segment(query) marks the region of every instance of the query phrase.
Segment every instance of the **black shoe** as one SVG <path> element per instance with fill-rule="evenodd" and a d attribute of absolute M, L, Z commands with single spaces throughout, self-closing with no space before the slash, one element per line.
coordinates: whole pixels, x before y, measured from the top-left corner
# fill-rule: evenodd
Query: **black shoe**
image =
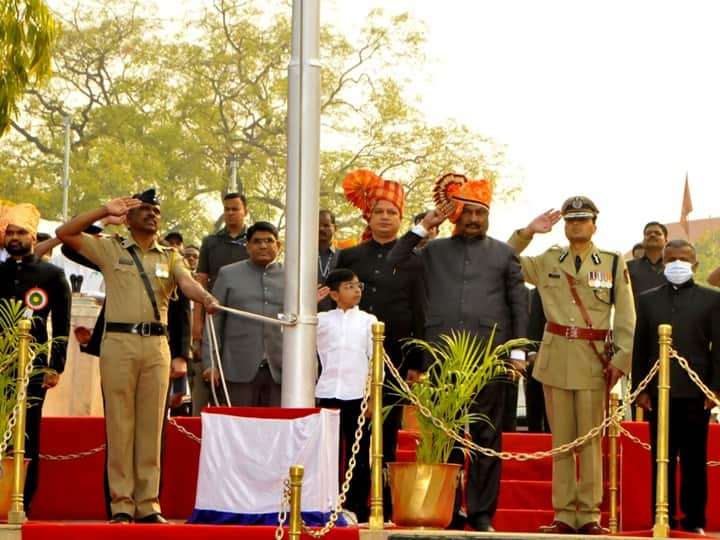
<path fill-rule="evenodd" d="M 471 528 L 476 531 L 481 532 L 495 532 L 495 530 L 491 524 L 491 520 L 488 516 L 482 515 L 473 515 L 468 518 L 468 523 Z"/>
<path fill-rule="evenodd" d="M 167 524 L 170 522 L 159 513 L 155 513 L 139 518 L 135 519 L 136 523 L 153 524 Z"/>
<path fill-rule="evenodd" d="M 121 512 L 119 513 L 113 514 L 110 520 L 110 524 L 128 524 L 133 522 L 132 517 L 126 513 Z"/>
<path fill-rule="evenodd" d="M 467 518 L 464 514 L 460 513 L 454 513 L 451 521 L 447 528 L 449 530 L 457 530 L 461 531 L 465 530 L 465 526 L 467 522 Z"/>

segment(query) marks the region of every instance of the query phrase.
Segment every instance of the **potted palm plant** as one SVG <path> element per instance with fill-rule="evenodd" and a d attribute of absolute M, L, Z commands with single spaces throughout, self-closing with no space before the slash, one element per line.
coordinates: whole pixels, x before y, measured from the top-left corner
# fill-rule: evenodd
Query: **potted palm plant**
<path fill-rule="evenodd" d="M 511 349 L 524 347 L 533 342 L 525 339 L 516 339 L 493 347 L 494 329 L 486 342 L 467 331 L 454 331 L 440 336 L 436 343 L 418 339 L 407 340 L 406 346 L 419 348 L 431 358 L 431 364 L 419 381 L 409 385 L 397 380 L 389 384 L 399 398 L 394 407 L 407 402 L 417 408 L 417 427 L 419 434 L 416 450 L 416 462 L 389 463 L 389 478 L 393 509 L 393 520 L 397 525 L 431 528 L 445 528 L 451 520 L 460 465 L 448 463 L 452 451 L 457 447 L 467 455 L 471 451 L 458 442 L 469 423 L 489 420 L 471 411 L 471 406 L 479 392 L 493 379 L 509 375 L 503 359 L 508 357 Z"/>
<path fill-rule="evenodd" d="M 18 384 L 18 375 L 17 371 L 20 343 L 20 331 L 18 325 L 23 318 L 25 309 L 22 302 L 16 300 L 0 299 L 0 458 L 0 518 L 6 518 L 10 505 L 10 501 L 14 476 L 13 459 L 8 450 L 15 438 L 16 417 L 19 412 L 17 405 L 21 388 Z M 37 343 L 31 340 L 29 346 L 29 363 L 37 354 L 48 353 L 52 340 L 42 344 Z M 31 367 L 26 372 L 29 377 L 42 372 L 41 368 Z M 31 402 L 26 406 L 32 406 Z M 25 460 L 26 466 L 29 460 Z"/>

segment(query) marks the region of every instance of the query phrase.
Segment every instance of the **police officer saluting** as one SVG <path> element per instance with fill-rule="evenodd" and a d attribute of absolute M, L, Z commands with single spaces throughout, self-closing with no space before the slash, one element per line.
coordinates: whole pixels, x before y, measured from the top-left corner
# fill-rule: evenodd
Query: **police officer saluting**
<path fill-rule="evenodd" d="M 516 231 L 509 241 L 520 253 L 529 244 L 534 234 L 547 232 L 563 216 L 568 247 L 554 246 L 538 256 L 520 258 L 525 281 L 537 285 L 547 321 L 540 350 L 534 368 L 533 377 L 542 383 L 554 447 L 571 442 L 602 423 L 608 391 L 623 374 L 630 371 L 635 319 L 634 303 L 625 262 L 619 254 L 600 250 L 591 241 L 596 229 L 597 207 L 589 198 L 579 196 L 566 199 L 560 212 L 551 210 L 534 219 L 526 228 Z M 554 457 L 552 499 L 555 516 L 553 524 L 539 528 L 542 533 L 598 535 L 609 532 L 599 524 L 603 490 L 600 436 L 595 436 L 577 450 L 579 465 L 579 479 L 573 454 L 568 452 Z M 611 312 L 614 305 L 615 312 L 611 327 Z"/>
<path fill-rule="evenodd" d="M 101 207 L 81 214 L 58 228 L 55 233 L 60 240 L 97 265 L 103 273 L 106 286 L 106 326 L 100 354 L 101 383 L 104 397 L 107 444 L 107 473 L 110 491 L 111 523 L 167 523 L 161 512 L 159 501 L 162 429 L 165 416 L 171 358 L 167 338 L 167 306 L 177 285 L 187 297 L 203 304 L 209 313 L 217 311 L 217 300 L 193 279 L 182 258 L 175 250 L 158 245 L 157 236 L 161 214 L 154 188 L 133 196 L 113 199 Z M 82 232 L 95 221 L 109 216 L 124 219 L 130 235 L 126 240 L 118 236 L 110 238 L 95 237 Z"/>

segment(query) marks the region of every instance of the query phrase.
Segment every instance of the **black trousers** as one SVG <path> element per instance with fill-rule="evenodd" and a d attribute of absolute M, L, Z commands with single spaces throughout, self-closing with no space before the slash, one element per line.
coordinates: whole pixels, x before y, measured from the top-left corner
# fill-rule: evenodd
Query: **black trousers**
<path fill-rule="evenodd" d="M 475 529 L 490 525 L 496 511 L 499 496 L 501 469 L 501 459 L 477 453 L 471 458 L 466 479 L 466 495 L 468 522 Z M 502 427 L 506 400 L 505 395 L 509 387 L 506 381 L 498 380 L 490 383 L 479 393 L 471 409 L 472 413 L 485 415 L 488 421 L 479 421 L 470 425 L 470 434 L 473 442 L 481 446 L 499 451 L 502 447 Z M 460 451 L 455 450 L 450 460 L 456 463 L 464 463 L 464 457 Z M 460 507 L 461 490 L 457 490 L 455 507 Z"/>
<path fill-rule="evenodd" d="M 545 408 L 544 394 L 542 384 L 531 376 L 532 370 L 528 369 L 528 376 L 525 380 L 525 390 L 526 412 L 528 427 L 528 432 L 535 433 L 550 433 L 550 427 Z"/>
<path fill-rule="evenodd" d="M 367 522 L 369 518 L 369 511 L 368 498 L 370 491 L 370 467 L 369 463 L 370 435 L 366 422 L 360 442 L 360 447 L 356 457 L 355 467 L 344 507 L 356 514 L 359 522 Z M 331 408 L 340 410 L 340 423 L 339 458 L 341 465 L 339 469 L 339 484 L 341 489 L 352 452 L 352 446 L 355 440 L 355 434 L 360 411 L 361 399 L 345 400 L 322 398 L 318 400 L 318 406 L 325 408 Z"/>
<path fill-rule="evenodd" d="M 25 454 L 25 458 L 30 460 L 27 470 L 24 491 L 24 506 L 25 512 L 29 515 L 31 510 L 32 500 L 37 489 L 39 481 L 39 466 L 40 434 L 42 410 L 47 389 L 42 388 L 43 375 L 32 377 L 28 385 L 27 398 Z"/>
<path fill-rule="evenodd" d="M 670 524 L 672 528 L 677 528 L 677 516 L 676 463 L 679 456 L 681 477 L 680 494 L 680 509 L 683 515 L 681 522 L 683 528 L 687 530 L 699 527 L 704 528 L 706 524 L 707 486 L 707 445 L 710 411 L 704 408 L 704 398 L 681 399 L 670 399 L 669 431 L 668 496 Z M 647 413 L 650 430 L 652 462 L 652 516 L 655 511 L 656 483 L 657 410 L 656 398 L 653 398 L 653 410 Z"/>

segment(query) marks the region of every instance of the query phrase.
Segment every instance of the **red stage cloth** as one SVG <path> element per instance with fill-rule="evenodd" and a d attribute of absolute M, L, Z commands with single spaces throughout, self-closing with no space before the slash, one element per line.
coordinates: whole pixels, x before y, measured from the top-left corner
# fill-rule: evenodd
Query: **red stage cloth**
<path fill-rule="evenodd" d="M 654 519 L 653 508 L 650 501 L 651 493 L 651 457 L 649 451 L 623 436 L 621 440 L 622 446 L 621 475 L 621 487 L 620 492 L 622 517 L 621 524 L 623 530 L 639 530 L 651 528 Z M 720 506 L 720 467 L 708 467 L 708 501 L 706 509 L 707 531 L 720 531 L 720 514 L 717 510 Z M 708 441 L 708 460 L 715 461 L 720 460 L 720 424 L 710 424 Z M 622 425 L 633 435 L 645 442 L 649 442 L 649 428 L 647 422 L 627 422 Z M 680 482 L 678 478 L 676 485 L 679 491 Z"/>
<path fill-rule="evenodd" d="M 31 520 L 104 520 L 103 471 L 105 453 L 101 452 L 92 456 L 62 461 L 40 460 L 40 483 L 30 516 Z M 536 530 L 533 524 L 525 522 L 520 513 L 529 511 L 545 521 L 545 511 L 551 511 L 548 488 L 544 482 L 550 481 L 551 459 L 538 461 L 507 461 L 503 463 L 503 482 L 507 481 L 507 489 L 501 489 L 501 504 L 496 519 L 497 530 Z M 164 514 L 171 519 L 186 520 L 194 507 L 200 445 L 179 432 L 173 425 L 167 428 L 161 499 Z M 650 508 L 650 452 L 623 437 L 621 441 L 620 516 L 622 530 L 648 530 L 652 523 Z M 104 443 L 104 421 L 98 417 L 74 417 L 70 418 L 42 418 L 41 454 L 68 455 L 91 449 Z M 516 452 L 530 452 L 550 449 L 550 436 L 537 434 L 504 433 L 504 450 Z M 708 467 L 710 492 L 707 514 L 709 531 L 720 531 L 720 497 L 720 467 Z M 708 455 L 710 460 L 720 460 L 720 425 L 714 424 L 710 426 Z M 178 418 L 176 422 L 196 435 L 200 436 L 200 418 Z M 624 423 L 625 427 L 636 436 L 647 442 L 647 423 Z M 513 498 L 524 489 L 517 483 L 529 481 L 521 503 Z M 504 524 L 515 525 L 509 529 Z"/>
<path fill-rule="evenodd" d="M 180 524 L 162 525 L 144 525 L 140 524 L 122 525 L 112 525 L 105 523 L 87 523 L 27 522 L 22 529 L 23 540 L 138 540 L 151 538 L 153 540 L 238 540 L 274 540 L 275 528 L 271 526 L 191 525 Z M 334 528 L 324 538 L 328 540 L 359 540 L 358 528 Z M 309 535 L 301 534 L 301 540 L 313 540 Z M 286 529 L 284 538 L 289 537 Z"/>

